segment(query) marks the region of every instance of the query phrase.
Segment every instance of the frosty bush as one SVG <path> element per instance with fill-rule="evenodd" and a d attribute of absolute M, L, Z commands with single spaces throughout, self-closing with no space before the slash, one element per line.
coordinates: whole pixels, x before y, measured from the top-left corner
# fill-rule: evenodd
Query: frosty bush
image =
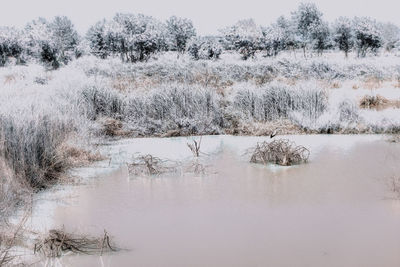
<path fill-rule="evenodd" d="M 218 59 L 222 52 L 222 48 L 221 46 L 215 38 L 206 38 L 202 37 L 204 38 L 196 38 L 192 40 L 189 44 L 188 48 L 188 52 L 192 58 L 196 60 L 203 59 Z"/>
<path fill-rule="evenodd" d="M 168 19 L 166 23 L 168 32 L 171 40 L 170 39 L 172 51 L 173 50 L 180 52 L 184 52 L 186 48 L 187 44 L 190 39 L 196 35 L 196 31 L 193 25 L 191 20 L 183 18 L 179 18 L 175 16 L 173 16 Z"/>
<path fill-rule="evenodd" d="M 400 37 L 400 28 L 394 24 L 392 23 L 380 23 L 379 26 L 383 42 L 383 47 L 384 47 L 386 51 L 390 52 L 397 47 L 399 47 Z"/>
<path fill-rule="evenodd" d="M 23 54 L 24 50 L 24 44 L 22 32 L 14 28 L 5 27 L 1 27 L 0 30 L 0 66 L 4 66 L 8 62 L 10 58 L 14 58 L 17 64 L 24 62 Z"/>
<path fill-rule="evenodd" d="M 353 101 L 349 99 L 348 99 L 340 102 L 338 106 L 339 114 L 339 121 L 344 122 L 358 122 L 359 118 L 359 109 L 356 103 Z"/>
<path fill-rule="evenodd" d="M 235 25 L 226 28 L 220 31 L 224 34 L 225 41 L 228 45 L 228 48 L 237 50 L 242 56 L 242 60 L 246 60 L 250 58 L 254 58 L 256 51 L 260 49 L 261 44 L 263 36 L 262 29 L 256 24 L 254 20 L 249 19 L 247 20 L 242 20 L 238 21 Z"/>

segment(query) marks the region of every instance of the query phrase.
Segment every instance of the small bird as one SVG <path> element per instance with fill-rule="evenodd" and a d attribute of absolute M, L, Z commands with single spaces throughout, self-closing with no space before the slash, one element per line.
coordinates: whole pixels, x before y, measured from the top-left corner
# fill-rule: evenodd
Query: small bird
<path fill-rule="evenodd" d="M 275 130 L 270 134 L 270 138 L 272 138 L 276 136 L 277 134 L 277 130 Z"/>

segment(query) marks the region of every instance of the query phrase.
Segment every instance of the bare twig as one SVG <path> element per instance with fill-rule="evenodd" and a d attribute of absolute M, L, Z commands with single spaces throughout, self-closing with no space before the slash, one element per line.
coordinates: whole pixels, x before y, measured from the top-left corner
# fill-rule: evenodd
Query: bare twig
<path fill-rule="evenodd" d="M 130 174 L 137 175 L 158 175 L 162 173 L 173 172 L 175 172 L 177 168 L 176 169 L 176 164 L 168 164 L 166 160 L 162 160 L 149 154 L 145 155 L 142 155 L 134 158 L 132 163 L 128 164 L 128 170 Z"/>
<path fill-rule="evenodd" d="M 199 157 L 200 155 L 200 150 L 202 137 L 201 136 L 199 142 L 197 142 L 197 141 L 193 139 L 193 144 L 187 143 L 187 145 L 192 152 L 195 157 Z"/>

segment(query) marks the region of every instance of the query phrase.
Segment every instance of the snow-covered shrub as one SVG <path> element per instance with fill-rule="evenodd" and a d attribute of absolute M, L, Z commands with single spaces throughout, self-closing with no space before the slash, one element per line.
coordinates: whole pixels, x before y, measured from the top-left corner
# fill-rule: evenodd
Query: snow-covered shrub
<path fill-rule="evenodd" d="M 350 99 L 346 99 L 346 100 L 341 101 L 338 106 L 339 117 L 339 121 L 344 122 L 356 122 L 358 121 L 360 116 L 359 113 L 359 108 L 355 102 L 355 101 Z"/>
<path fill-rule="evenodd" d="M 225 41 L 228 46 L 227 49 L 234 49 L 238 51 L 242 55 L 242 59 L 246 60 L 250 58 L 254 58 L 256 51 L 260 49 L 263 38 L 262 28 L 257 25 L 251 18 L 247 20 L 240 20 L 234 25 L 221 30 L 222 34 L 224 35 Z"/>
<path fill-rule="evenodd" d="M 390 52 L 397 47 L 399 47 L 400 43 L 400 28 L 396 25 L 392 23 L 380 23 L 379 26 L 384 48 L 386 51 Z"/>
<path fill-rule="evenodd" d="M 356 17 L 354 20 L 354 26 L 353 24 L 354 29 L 355 43 L 357 48 L 357 52 L 359 57 L 365 57 L 368 51 L 370 51 L 376 54 L 378 49 L 382 46 L 382 42 L 381 33 L 377 24 L 375 20 L 367 17 Z"/>
<path fill-rule="evenodd" d="M 180 18 L 175 16 L 171 16 L 166 22 L 167 28 L 169 34 L 171 50 L 180 52 L 184 52 L 187 46 L 189 40 L 196 35 L 196 31 L 191 20 L 184 18 Z"/>
<path fill-rule="evenodd" d="M 17 29 L 13 28 L 5 27 L 0 27 L 0 66 L 4 66 L 8 62 L 10 58 L 14 58 L 17 64 L 24 62 L 24 43 L 23 36 L 22 32 Z"/>
<path fill-rule="evenodd" d="M 196 60 L 203 59 L 218 59 L 219 57 L 222 52 L 222 48 L 218 41 L 213 38 L 206 38 L 202 37 L 204 38 L 196 38 L 192 40 L 189 44 L 188 48 L 188 52 L 191 57 Z"/>

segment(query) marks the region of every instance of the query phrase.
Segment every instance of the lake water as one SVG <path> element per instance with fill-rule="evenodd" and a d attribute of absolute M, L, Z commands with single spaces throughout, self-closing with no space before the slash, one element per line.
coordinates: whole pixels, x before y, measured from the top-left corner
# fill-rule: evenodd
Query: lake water
<path fill-rule="evenodd" d="M 75 170 L 74 174 L 83 177 L 80 185 L 62 186 L 38 195 L 28 226 L 43 231 L 56 227 L 63 227 L 68 231 L 101 235 L 105 228 L 118 246 L 128 250 L 101 256 L 66 256 L 52 262 L 65 266 L 400 266 L 400 202 L 397 194 L 390 190 L 391 177 L 400 176 L 400 145 L 386 142 L 379 135 L 363 136 L 303 135 L 299 136 L 278 136 L 274 138 L 288 138 L 310 149 L 311 155 L 308 164 L 290 167 L 264 166 L 250 163 L 246 150 L 257 143 L 268 139 L 260 137 L 208 136 L 202 138 L 201 150 L 205 153 L 199 158 L 207 166 L 205 174 L 182 173 L 144 177 L 133 177 L 129 175 L 126 165 L 136 153 L 151 154 L 158 157 L 182 162 L 192 161 L 192 157 L 186 143 L 194 139 L 184 137 L 165 139 L 150 138 L 122 140 L 100 149 L 111 158 L 92 167 Z"/>

